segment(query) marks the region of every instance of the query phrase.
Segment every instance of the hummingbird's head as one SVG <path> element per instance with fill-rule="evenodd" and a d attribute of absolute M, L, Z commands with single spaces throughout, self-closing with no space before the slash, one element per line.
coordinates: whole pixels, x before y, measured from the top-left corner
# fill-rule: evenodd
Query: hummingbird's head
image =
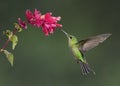
<path fill-rule="evenodd" d="M 75 36 L 69 34 L 63 30 L 61 29 L 62 32 L 67 36 L 68 40 L 71 45 L 77 43 L 77 40 Z"/>

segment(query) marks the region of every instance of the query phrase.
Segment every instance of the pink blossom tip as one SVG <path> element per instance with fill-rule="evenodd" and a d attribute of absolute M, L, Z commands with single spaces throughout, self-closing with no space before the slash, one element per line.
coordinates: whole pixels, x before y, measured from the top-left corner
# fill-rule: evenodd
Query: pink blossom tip
<path fill-rule="evenodd" d="M 23 29 L 27 29 L 27 25 L 26 22 L 21 20 L 21 18 L 18 18 L 18 22 L 21 28 Z"/>

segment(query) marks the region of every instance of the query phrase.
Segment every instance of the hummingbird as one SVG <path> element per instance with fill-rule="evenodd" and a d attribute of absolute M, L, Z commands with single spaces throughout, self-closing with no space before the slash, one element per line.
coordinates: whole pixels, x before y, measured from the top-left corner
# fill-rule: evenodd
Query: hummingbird
<path fill-rule="evenodd" d="M 83 76 L 84 75 L 86 75 L 90 73 L 90 72 L 94 72 L 92 73 L 95 74 L 94 70 L 91 68 L 90 67 L 87 61 L 86 62 L 86 58 L 84 54 L 86 53 L 84 52 L 86 52 L 93 48 L 97 46 L 104 41 L 111 35 L 113 34 L 109 33 L 101 34 L 99 35 L 90 37 L 86 39 L 82 40 L 79 41 L 75 36 L 69 34 L 63 30 L 61 29 L 62 32 L 67 36 L 68 40 L 68 45 L 70 49 L 71 50 L 73 55 L 76 62 L 80 64 Z"/>

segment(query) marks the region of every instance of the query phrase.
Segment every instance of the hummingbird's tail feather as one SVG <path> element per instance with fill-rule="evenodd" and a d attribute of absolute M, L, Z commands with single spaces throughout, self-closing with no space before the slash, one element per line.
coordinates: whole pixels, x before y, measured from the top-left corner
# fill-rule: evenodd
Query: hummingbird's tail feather
<path fill-rule="evenodd" d="M 90 73 L 91 72 L 93 72 L 94 75 L 95 73 L 93 70 L 93 69 L 90 68 L 88 64 L 89 63 L 87 63 L 80 61 L 79 62 L 79 63 L 81 66 L 82 71 L 83 75 L 86 75 Z"/>

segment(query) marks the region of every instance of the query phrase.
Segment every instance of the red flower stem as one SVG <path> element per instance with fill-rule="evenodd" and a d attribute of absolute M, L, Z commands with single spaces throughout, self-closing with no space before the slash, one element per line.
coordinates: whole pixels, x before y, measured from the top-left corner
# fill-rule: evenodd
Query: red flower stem
<path fill-rule="evenodd" d="M 4 50 L 7 46 L 10 41 L 10 40 L 15 33 L 16 35 L 17 30 L 15 29 L 11 32 L 13 32 L 13 35 L 9 38 L 8 39 L 4 44 L 1 49 L 0 51 L 1 54 L 2 51 L 1 50 Z"/>
<path fill-rule="evenodd" d="M 10 40 L 10 38 L 9 38 L 2 47 L 3 50 L 6 48 Z"/>

